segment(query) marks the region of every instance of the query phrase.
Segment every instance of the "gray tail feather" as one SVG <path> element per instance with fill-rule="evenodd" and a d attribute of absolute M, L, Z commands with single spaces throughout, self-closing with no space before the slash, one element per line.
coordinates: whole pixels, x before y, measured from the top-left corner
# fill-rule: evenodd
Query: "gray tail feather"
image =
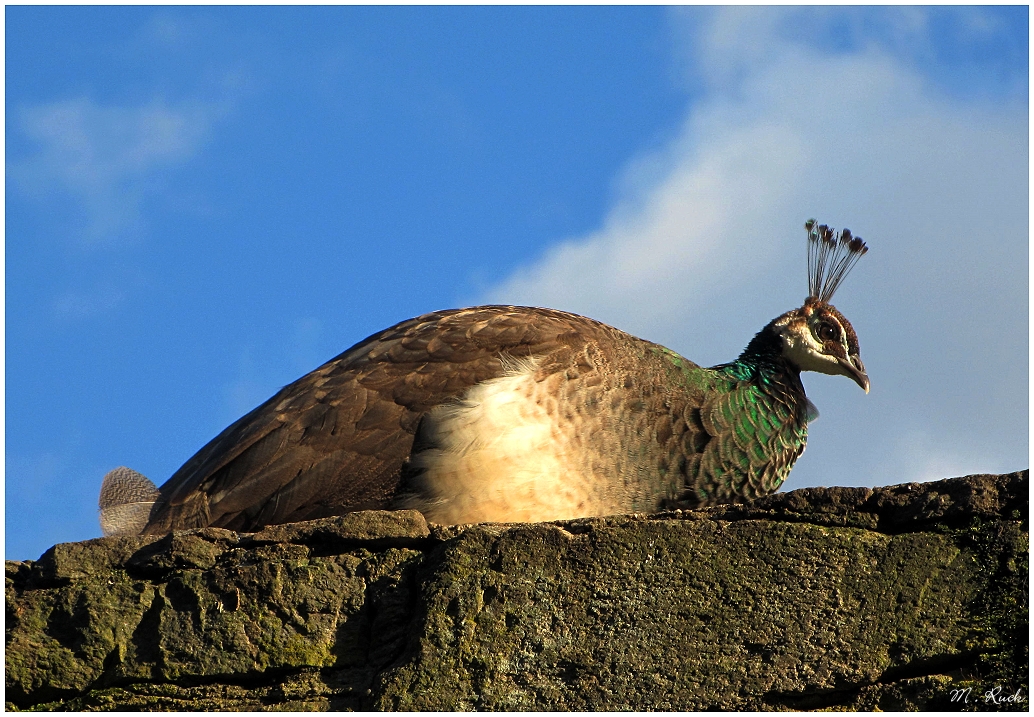
<path fill-rule="evenodd" d="M 141 474 L 126 467 L 119 467 L 104 475 L 99 500 L 99 515 L 102 531 L 105 536 L 126 535 L 139 535 L 146 525 L 159 492 L 155 484 Z"/>

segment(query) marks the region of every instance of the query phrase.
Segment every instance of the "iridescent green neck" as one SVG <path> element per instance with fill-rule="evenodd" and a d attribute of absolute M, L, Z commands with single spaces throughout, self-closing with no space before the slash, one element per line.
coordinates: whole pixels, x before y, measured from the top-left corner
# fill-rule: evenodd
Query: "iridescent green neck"
<path fill-rule="evenodd" d="M 772 322 L 757 333 L 735 361 L 714 368 L 738 380 L 756 380 L 767 382 L 776 377 L 789 376 L 799 378 L 799 371 L 782 356 L 782 343 L 774 328 Z"/>

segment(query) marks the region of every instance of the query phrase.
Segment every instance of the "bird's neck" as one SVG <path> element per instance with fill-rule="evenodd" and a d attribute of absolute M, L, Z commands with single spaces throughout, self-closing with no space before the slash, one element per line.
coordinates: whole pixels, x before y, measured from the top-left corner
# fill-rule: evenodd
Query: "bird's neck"
<path fill-rule="evenodd" d="M 795 387 L 799 386 L 803 395 L 803 385 L 800 381 L 800 370 L 786 359 L 782 353 L 782 341 L 776 332 L 773 321 L 756 334 L 736 360 L 728 364 L 724 364 L 721 368 L 739 380 L 751 380 L 765 382 L 776 380 L 780 383 L 787 383 Z"/>

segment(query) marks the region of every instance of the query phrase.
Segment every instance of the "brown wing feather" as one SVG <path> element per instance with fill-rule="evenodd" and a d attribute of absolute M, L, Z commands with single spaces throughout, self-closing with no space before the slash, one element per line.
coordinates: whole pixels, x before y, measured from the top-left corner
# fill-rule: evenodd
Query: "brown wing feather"
<path fill-rule="evenodd" d="M 557 356 L 550 362 L 559 367 L 572 352 L 563 349 L 625 334 L 591 319 L 555 310 L 508 306 L 487 306 L 436 312 L 402 322 L 363 341 L 288 386 L 223 431 L 190 459 L 160 488 L 161 496 L 145 531 L 151 533 L 211 525 L 246 531 L 268 524 L 310 519 L 356 510 L 388 507 L 399 487 L 403 466 L 410 453 L 421 414 L 480 382 L 500 375 L 504 369 L 502 356 Z"/>

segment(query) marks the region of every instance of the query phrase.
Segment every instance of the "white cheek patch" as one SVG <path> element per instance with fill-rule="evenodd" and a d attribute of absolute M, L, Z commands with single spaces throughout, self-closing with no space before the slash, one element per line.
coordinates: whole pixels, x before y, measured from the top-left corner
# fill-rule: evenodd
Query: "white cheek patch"
<path fill-rule="evenodd" d="M 810 336 L 810 331 L 803 337 L 796 335 L 784 335 L 783 356 L 803 371 L 812 371 L 832 375 L 842 374 L 843 370 L 836 358 L 822 353 L 822 346 Z"/>

